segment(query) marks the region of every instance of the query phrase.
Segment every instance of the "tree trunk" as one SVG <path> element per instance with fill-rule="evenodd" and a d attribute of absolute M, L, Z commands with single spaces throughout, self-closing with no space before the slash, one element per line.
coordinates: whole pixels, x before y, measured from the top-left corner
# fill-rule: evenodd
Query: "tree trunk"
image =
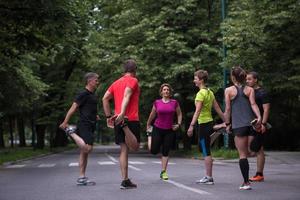
<path fill-rule="evenodd" d="M 35 149 L 36 146 L 35 141 L 36 131 L 35 127 L 36 127 L 35 123 L 35 119 L 33 118 L 32 117 L 31 122 L 32 135 L 31 138 L 32 142 L 31 143 L 32 147 Z"/>
<path fill-rule="evenodd" d="M 1 119 L 0 122 L 0 148 L 5 148 L 4 138 L 3 131 L 3 123 Z"/>
<path fill-rule="evenodd" d="M 37 141 L 36 148 L 41 149 L 43 149 L 45 145 L 45 134 L 46 126 L 44 125 L 36 125 L 36 129 Z"/>
<path fill-rule="evenodd" d="M 24 126 L 24 121 L 22 116 L 20 116 L 19 118 L 18 116 L 17 123 L 18 128 L 19 140 L 20 143 L 19 144 L 20 147 L 25 147 L 26 145 L 25 133 Z"/>
<path fill-rule="evenodd" d="M 10 139 L 10 145 L 13 149 L 14 145 L 14 141 L 13 128 L 13 123 L 14 121 L 12 116 L 9 116 L 9 125 Z"/>

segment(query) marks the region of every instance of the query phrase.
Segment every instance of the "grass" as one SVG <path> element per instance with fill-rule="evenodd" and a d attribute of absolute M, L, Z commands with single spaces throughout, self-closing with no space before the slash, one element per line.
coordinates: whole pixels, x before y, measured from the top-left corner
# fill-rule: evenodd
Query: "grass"
<path fill-rule="evenodd" d="M 30 158 L 45 154 L 55 153 L 60 152 L 65 150 L 70 149 L 74 147 L 73 145 L 69 145 L 68 147 L 52 148 L 46 147 L 43 149 L 35 149 L 35 150 L 31 147 L 20 147 L 10 148 L 0 149 L 0 165 L 7 162 L 14 162 L 23 159 Z"/>
<path fill-rule="evenodd" d="M 238 152 L 234 149 L 235 150 L 231 149 L 219 148 L 221 149 L 213 149 L 211 150 L 212 156 L 213 158 L 228 159 L 234 159 L 238 158 Z M 202 158 L 202 155 L 198 148 L 199 147 L 193 146 L 192 145 L 192 149 L 188 151 L 186 150 L 178 150 L 172 153 L 175 154 L 173 155 L 185 157 L 198 159 Z"/>

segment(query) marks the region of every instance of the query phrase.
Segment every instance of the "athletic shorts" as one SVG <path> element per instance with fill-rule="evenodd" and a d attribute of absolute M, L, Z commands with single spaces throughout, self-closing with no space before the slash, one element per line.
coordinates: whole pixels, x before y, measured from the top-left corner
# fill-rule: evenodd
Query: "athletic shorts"
<path fill-rule="evenodd" d="M 213 127 L 213 122 L 209 122 L 207 123 L 199 124 L 197 130 L 199 141 L 198 139 L 199 148 L 202 153 L 203 157 L 209 156 L 211 155 L 210 144 L 210 135 L 214 132 Z"/>
<path fill-rule="evenodd" d="M 244 126 L 246 127 L 241 127 L 232 129 L 232 132 L 234 136 L 253 136 L 255 135 L 255 131 L 253 130 L 252 126 Z"/>
<path fill-rule="evenodd" d="M 259 132 L 254 131 L 255 135 L 254 134 L 254 138 L 251 142 L 250 145 L 250 150 L 253 152 L 259 152 L 259 151 L 264 144 L 264 138 L 266 133 L 263 134 Z"/>
<path fill-rule="evenodd" d="M 83 139 L 85 143 L 89 145 L 93 145 L 94 139 L 94 133 L 96 125 L 88 122 L 85 122 L 79 121 L 77 125 L 78 127 L 77 133 L 79 137 L 81 137 Z"/>
<path fill-rule="evenodd" d="M 115 137 L 115 143 L 119 145 L 119 144 L 124 143 L 125 143 L 125 134 L 123 130 L 123 129 L 120 124 L 119 125 L 115 125 L 114 129 Z M 140 143 L 140 122 L 138 121 L 128 121 L 128 127 L 135 136 L 137 140 L 138 143 Z"/>

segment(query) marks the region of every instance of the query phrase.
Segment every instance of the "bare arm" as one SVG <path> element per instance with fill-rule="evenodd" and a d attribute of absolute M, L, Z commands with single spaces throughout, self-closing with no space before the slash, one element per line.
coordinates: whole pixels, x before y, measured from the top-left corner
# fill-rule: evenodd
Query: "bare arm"
<path fill-rule="evenodd" d="M 224 122 L 225 122 L 225 118 L 223 113 L 217 101 L 214 99 L 213 104 L 213 106 L 215 110 L 218 114 L 222 120 Z"/>
<path fill-rule="evenodd" d="M 113 100 L 113 95 L 108 91 L 107 90 L 102 99 L 103 109 L 106 117 L 107 116 L 111 116 L 110 101 L 112 98 Z"/>
<path fill-rule="evenodd" d="M 251 107 L 257 118 L 259 126 L 261 123 L 261 117 L 259 109 L 255 101 L 255 96 L 254 89 L 249 87 L 248 89 L 250 89 L 249 98 L 249 102 L 250 100 Z"/>
<path fill-rule="evenodd" d="M 64 120 L 62 124 L 61 123 L 59 127 L 65 129 L 68 125 L 68 123 L 71 117 L 76 111 L 78 107 L 78 104 L 74 102 L 68 111 Z"/>
<path fill-rule="evenodd" d="M 147 121 L 147 126 L 146 124 L 147 128 L 146 126 L 147 130 L 148 130 L 151 125 L 152 122 L 156 115 L 156 110 L 154 106 L 153 106 Z"/>
<path fill-rule="evenodd" d="M 116 119 L 116 124 L 120 123 L 124 118 L 127 107 L 131 96 L 132 96 L 133 92 L 134 91 L 130 88 L 128 87 L 126 87 L 124 92 L 124 96 L 122 101 L 121 112 Z"/>
<path fill-rule="evenodd" d="M 189 128 L 187 132 L 188 136 L 192 136 L 194 127 L 197 122 L 197 120 L 200 114 L 202 108 L 203 102 L 201 101 L 197 101 L 195 105 L 196 108 L 191 122 Z"/>
<path fill-rule="evenodd" d="M 180 125 L 181 125 L 182 121 L 182 112 L 180 107 L 179 104 L 178 104 L 176 108 L 177 118 L 177 124 Z"/>
<path fill-rule="evenodd" d="M 113 95 L 108 91 L 107 90 L 102 99 L 103 109 L 106 117 L 107 117 L 106 121 L 107 123 L 107 127 L 113 128 L 114 124 L 112 123 L 114 123 L 111 119 L 111 115 L 110 100 L 113 99 Z"/>
<path fill-rule="evenodd" d="M 225 97 L 225 111 L 224 116 L 225 122 L 226 124 L 230 124 L 231 109 L 230 90 L 231 89 L 227 88 L 226 87 L 224 95 Z"/>
<path fill-rule="evenodd" d="M 263 124 L 262 128 L 262 132 L 263 134 L 266 130 L 266 129 L 265 125 L 268 121 L 270 110 L 270 103 L 265 103 L 267 104 L 263 104 L 263 108 L 264 112 L 262 118 L 262 124 Z"/>
<path fill-rule="evenodd" d="M 179 103 L 176 108 L 177 120 L 177 124 L 173 125 L 172 129 L 175 131 L 179 129 L 182 122 L 182 114 L 181 109 L 179 105 Z"/>

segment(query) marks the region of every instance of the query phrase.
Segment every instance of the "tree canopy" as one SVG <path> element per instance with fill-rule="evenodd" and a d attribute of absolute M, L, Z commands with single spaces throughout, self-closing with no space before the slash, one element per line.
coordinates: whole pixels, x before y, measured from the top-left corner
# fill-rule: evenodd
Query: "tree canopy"
<path fill-rule="evenodd" d="M 67 140 L 57 127 L 62 120 L 75 95 L 83 87 L 82 76 L 89 71 L 94 71 L 100 74 L 101 84 L 97 94 L 101 104 L 101 98 L 110 83 L 122 74 L 121 63 L 128 58 L 136 59 L 138 64 L 138 76 L 142 90 L 141 103 L 141 121 L 143 125 L 149 113 L 154 99 L 159 98 L 158 91 L 160 85 L 166 81 L 172 85 L 183 110 L 185 123 L 189 123 L 190 115 L 194 109 L 193 100 L 196 90 L 193 84 L 193 72 L 198 69 L 206 69 L 209 73 L 209 85 L 215 93 L 221 94 L 218 100 L 222 102 L 223 68 L 229 69 L 235 65 L 242 65 L 245 69 L 257 71 L 260 75 L 262 84 L 269 92 L 272 98 L 271 121 L 274 125 L 272 132 L 274 138 L 268 143 L 271 148 L 297 148 L 300 142 L 299 128 L 299 90 L 300 75 L 299 41 L 296 39 L 300 32 L 300 5 L 298 0 L 286 0 L 278 1 L 264 0 L 260 1 L 246 0 L 239 1 L 235 0 L 227 1 L 227 18 L 222 22 L 221 13 L 221 1 L 205 0 L 142 0 L 138 1 L 130 0 L 115 1 L 105 0 L 60 0 L 8 1 L 0 0 L 0 107 L 0 145 L 10 126 L 18 116 L 26 120 L 25 127 L 30 127 L 33 122 L 39 142 L 48 139 L 52 146 L 67 145 Z M 227 56 L 223 57 L 222 48 L 224 43 L 227 49 Z M 293 143 L 288 145 L 287 138 L 293 138 Z M 100 127 L 104 128 L 104 118 L 100 122 Z M 99 111 L 103 117 L 102 110 L 100 104 Z"/>

